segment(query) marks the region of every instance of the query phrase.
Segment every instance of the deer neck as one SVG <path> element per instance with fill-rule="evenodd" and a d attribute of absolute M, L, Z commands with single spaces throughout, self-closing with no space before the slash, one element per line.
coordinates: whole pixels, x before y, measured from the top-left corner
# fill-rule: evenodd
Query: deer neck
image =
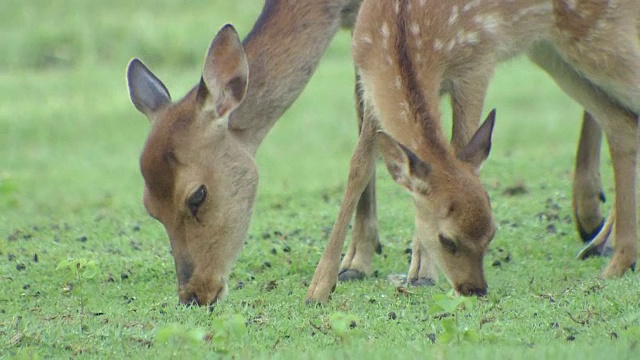
<path fill-rule="evenodd" d="M 274 124 L 300 94 L 315 70 L 321 57 L 334 35 L 339 29 L 346 16 L 345 11 L 353 12 L 361 0 L 290 1 L 286 0 L 267 0 L 260 16 L 253 28 L 244 41 L 244 45 L 250 67 L 248 92 L 244 102 L 230 116 L 229 127 L 247 146 L 252 155 Z"/>

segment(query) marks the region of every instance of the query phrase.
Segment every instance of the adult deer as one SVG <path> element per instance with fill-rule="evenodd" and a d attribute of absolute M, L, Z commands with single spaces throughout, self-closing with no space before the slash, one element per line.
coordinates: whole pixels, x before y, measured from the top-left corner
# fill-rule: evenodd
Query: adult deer
<path fill-rule="evenodd" d="M 415 283 L 429 283 L 437 279 L 437 264 L 456 290 L 464 295 L 481 294 L 487 290 L 482 267 L 483 253 L 494 232 L 489 203 L 475 173 L 479 164 L 488 154 L 492 121 L 488 121 L 472 136 L 480 118 L 486 90 L 496 63 L 523 53 L 552 76 L 561 88 L 586 109 L 574 181 L 574 208 L 579 230 L 596 233 L 601 221 L 599 169 L 600 126 L 606 134 L 613 163 L 616 193 L 614 213 L 598 236 L 598 243 L 614 228 L 615 246 L 613 257 L 603 273 L 604 277 L 619 276 L 634 266 L 637 258 L 636 170 L 640 105 L 640 3 L 636 0 L 480 0 L 462 1 L 399 0 L 387 1 L 364 0 L 358 15 L 353 36 L 353 54 L 359 75 L 366 115 L 360 138 L 352 159 L 345 196 L 327 247 L 317 268 L 307 295 L 308 301 L 327 301 L 338 277 L 340 256 L 347 228 L 357 201 L 373 174 L 374 145 L 377 138 L 389 171 L 394 179 L 412 193 L 416 209 L 416 227 L 408 279 Z M 366 238 L 354 238 L 342 263 L 341 276 L 368 271 L 375 243 Z M 452 148 L 448 148 L 440 130 L 439 95 L 444 92 L 451 93 L 453 110 Z"/>
<path fill-rule="evenodd" d="M 258 173 L 254 158 L 257 148 L 274 123 L 302 91 L 332 37 L 340 28 L 352 26 L 360 0 L 267 0 L 263 10 L 253 29 L 242 44 L 232 26 L 223 27 L 212 42 L 206 56 L 201 80 L 185 97 L 173 104 L 163 82 L 136 58 L 130 62 L 127 73 L 130 96 L 135 107 L 150 119 L 152 127 L 141 156 L 141 169 L 145 182 L 144 203 L 149 213 L 163 224 L 170 239 L 177 273 L 180 303 L 208 305 L 223 299 L 227 291 L 227 275 L 242 246 L 250 221 L 258 180 Z"/>

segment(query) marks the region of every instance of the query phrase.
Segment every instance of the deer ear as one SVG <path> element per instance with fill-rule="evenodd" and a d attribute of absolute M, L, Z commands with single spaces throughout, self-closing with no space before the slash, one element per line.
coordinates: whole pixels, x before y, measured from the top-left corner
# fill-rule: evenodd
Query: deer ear
<path fill-rule="evenodd" d="M 384 161 L 391 176 L 396 182 L 410 191 L 415 191 L 423 193 L 427 190 L 428 186 L 427 180 L 432 169 L 430 165 L 422 160 L 410 150 L 396 141 L 388 134 L 382 131 L 378 131 L 377 138 Z"/>
<path fill-rule="evenodd" d="M 127 80 L 129 91 L 131 101 L 138 110 L 149 117 L 150 115 L 171 102 L 171 98 L 167 89 L 160 79 L 159 79 L 138 59 L 133 58 L 128 65 L 127 74 Z"/>
<path fill-rule="evenodd" d="M 232 25 L 227 24 L 217 33 L 210 46 L 205 58 L 202 80 L 199 87 L 199 96 L 209 104 L 213 104 L 215 112 L 219 118 L 225 117 L 239 105 L 244 98 L 247 89 L 249 69 L 247 59 L 242 44 L 236 31 Z"/>
<path fill-rule="evenodd" d="M 489 114 L 483 123 L 478 129 L 468 144 L 457 154 L 457 158 L 462 161 L 469 163 L 478 171 L 480 170 L 482 164 L 487 158 L 490 152 L 492 143 L 491 142 L 492 132 L 494 127 L 496 112 L 494 108 Z"/>

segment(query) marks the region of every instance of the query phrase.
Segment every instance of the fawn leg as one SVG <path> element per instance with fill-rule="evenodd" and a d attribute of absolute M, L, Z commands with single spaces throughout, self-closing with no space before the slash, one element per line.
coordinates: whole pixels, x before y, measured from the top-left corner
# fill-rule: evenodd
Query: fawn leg
<path fill-rule="evenodd" d="M 369 111 L 365 111 L 363 123 L 358 143 L 351 159 L 348 179 L 344 197 L 328 243 L 317 267 L 307 293 L 306 303 L 319 302 L 327 302 L 331 293 L 335 287 L 337 281 L 341 254 L 349 224 L 355 210 L 356 204 L 370 180 L 375 166 L 374 159 L 377 124 Z"/>
<path fill-rule="evenodd" d="M 407 276 L 407 284 L 415 286 L 428 286 L 433 285 L 437 282 L 438 276 L 438 271 L 436 262 L 425 243 L 421 241 L 418 238 L 416 234 L 424 233 L 424 231 L 420 231 L 419 227 L 425 225 L 416 218 L 414 236 L 412 244 L 412 254 L 410 267 Z"/>
<path fill-rule="evenodd" d="M 575 170 L 573 182 L 573 210 L 576 227 L 584 243 L 591 242 L 601 231 L 605 223 L 600 206 L 606 199 L 602 189 L 600 175 L 600 154 L 602 134 L 602 130 L 591 114 L 585 111 L 583 115 L 583 122 L 576 157 Z M 605 250 L 611 227 L 609 225 L 606 236 L 598 236 L 599 243 L 592 243 L 588 245 L 590 251 L 583 254 L 581 258 L 597 255 L 602 255 Z"/>
<path fill-rule="evenodd" d="M 368 183 L 363 191 L 357 204 L 351 241 L 341 264 L 338 279 L 342 281 L 359 280 L 371 274 L 371 269 L 374 253 L 382 253 L 382 247 L 379 239 L 376 207 L 375 184 L 375 166 L 371 172 L 371 176 Z M 364 102 L 359 76 L 356 71 L 355 101 L 358 120 L 359 131 L 361 134 L 364 121 Z"/>

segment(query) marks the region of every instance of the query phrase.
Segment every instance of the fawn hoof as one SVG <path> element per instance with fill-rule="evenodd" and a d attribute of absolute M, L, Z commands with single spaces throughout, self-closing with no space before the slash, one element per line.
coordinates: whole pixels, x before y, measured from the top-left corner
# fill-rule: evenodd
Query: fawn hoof
<path fill-rule="evenodd" d="M 591 232 L 587 232 L 582 226 L 579 221 L 576 220 L 579 233 L 580 236 L 584 243 L 588 243 L 592 241 L 600 232 L 603 228 L 605 224 L 605 219 L 602 219 L 602 220 L 598 226 Z"/>
<path fill-rule="evenodd" d="M 352 269 L 345 269 L 340 272 L 338 276 L 338 280 L 344 282 L 361 280 L 365 278 L 366 274 L 358 270 Z"/>
<path fill-rule="evenodd" d="M 387 278 L 388 282 L 395 287 L 402 286 L 406 286 L 408 285 L 416 287 L 422 287 L 431 286 L 435 285 L 435 281 L 428 277 L 420 277 L 414 278 L 410 280 L 408 279 L 407 275 L 401 274 L 390 274 Z"/>
<path fill-rule="evenodd" d="M 327 303 L 331 298 L 331 294 L 335 291 L 336 285 L 334 284 L 331 288 L 329 292 L 323 291 L 325 290 L 318 287 L 308 290 L 307 296 L 305 300 L 305 305 L 322 305 Z"/>
<path fill-rule="evenodd" d="M 433 286 L 435 285 L 435 281 L 433 279 L 426 277 L 420 277 L 412 279 L 409 283 L 410 285 L 416 287 L 422 287 Z"/>

